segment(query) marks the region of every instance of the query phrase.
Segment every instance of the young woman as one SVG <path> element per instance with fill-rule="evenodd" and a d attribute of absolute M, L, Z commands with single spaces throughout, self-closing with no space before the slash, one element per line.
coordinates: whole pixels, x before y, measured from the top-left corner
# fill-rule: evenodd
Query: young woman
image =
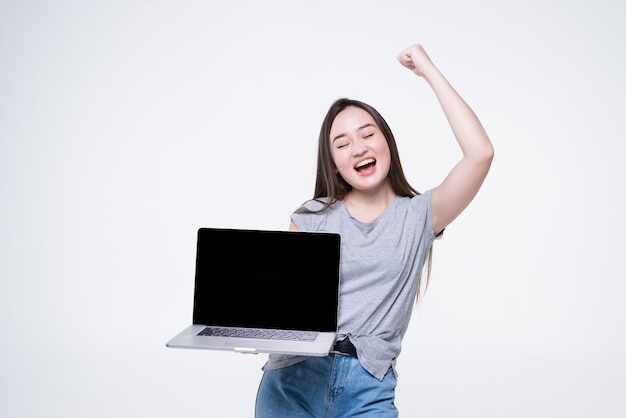
<path fill-rule="evenodd" d="M 420 278 L 434 241 L 442 236 L 443 231 L 471 202 L 487 175 L 494 153 L 491 142 L 475 114 L 432 62 L 421 45 L 415 44 L 399 53 L 398 61 L 428 83 L 436 95 L 462 152 L 462 158 L 439 185 L 421 194 L 408 183 L 402 169 L 394 137 L 383 117 L 371 106 L 357 100 L 341 99 L 332 104 L 323 122 L 319 138 L 316 182 L 314 197 L 291 215 L 290 230 L 339 232 L 342 237 L 342 257 L 338 339 L 331 353 L 325 357 L 304 357 L 269 355 L 256 399 L 256 416 L 273 418 L 373 416 L 396 417 L 398 412 L 394 402 L 396 382 L 395 366 L 419 288 Z"/>

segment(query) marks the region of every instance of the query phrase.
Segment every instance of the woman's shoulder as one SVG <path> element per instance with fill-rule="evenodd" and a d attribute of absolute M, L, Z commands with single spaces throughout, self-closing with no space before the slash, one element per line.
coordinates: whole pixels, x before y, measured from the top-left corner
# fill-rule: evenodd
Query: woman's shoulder
<path fill-rule="evenodd" d="M 432 188 L 422 193 L 417 194 L 413 196 L 398 196 L 396 200 L 397 202 L 397 206 L 409 210 L 421 210 L 426 209 L 430 207 L 430 201 L 432 190 Z"/>
<path fill-rule="evenodd" d="M 337 209 L 339 201 L 326 198 L 315 198 L 305 202 L 295 211 L 291 214 L 291 219 L 296 225 L 299 230 L 310 230 L 312 231 L 323 230 L 328 226 L 329 222 L 332 223 L 337 219 L 339 213 Z"/>
<path fill-rule="evenodd" d="M 301 205 L 296 212 L 319 212 L 319 211 L 331 208 L 339 201 L 328 197 L 322 197 L 310 199 L 301 204 Z"/>

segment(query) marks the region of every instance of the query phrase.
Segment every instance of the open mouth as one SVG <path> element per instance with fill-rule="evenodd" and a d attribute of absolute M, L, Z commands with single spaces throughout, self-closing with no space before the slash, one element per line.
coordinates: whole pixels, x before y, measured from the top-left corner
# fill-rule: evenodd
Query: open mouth
<path fill-rule="evenodd" d="M 361 161 L 353 168 L 357 171 L 360 171 L 367 168 L 372 166 L 376 164 L 376 160 L 372 158 Z"/>

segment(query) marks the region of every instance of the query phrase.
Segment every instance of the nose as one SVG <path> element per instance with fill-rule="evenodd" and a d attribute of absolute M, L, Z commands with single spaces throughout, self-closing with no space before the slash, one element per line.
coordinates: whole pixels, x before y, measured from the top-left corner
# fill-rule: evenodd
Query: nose
<path fill-rule="evenodd" d="M 353 148 L 353 156 L 358 156 L 363 155 L 366 151 L 367 148 L 365 142 L 360 138 L 355 140 Z"/>

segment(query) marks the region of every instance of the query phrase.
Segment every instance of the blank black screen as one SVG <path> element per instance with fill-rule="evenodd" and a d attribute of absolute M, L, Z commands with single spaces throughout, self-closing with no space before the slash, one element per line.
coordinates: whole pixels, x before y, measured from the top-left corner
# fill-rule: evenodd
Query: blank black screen
<path fill-rule="evenodd" d="M 337 331 L 337 305 L 339 289 L 340 235 L 335 233 L 200 228 L 198 232 L 193 320 L 194 324 L 227 326 L 329 331 Z"/>

